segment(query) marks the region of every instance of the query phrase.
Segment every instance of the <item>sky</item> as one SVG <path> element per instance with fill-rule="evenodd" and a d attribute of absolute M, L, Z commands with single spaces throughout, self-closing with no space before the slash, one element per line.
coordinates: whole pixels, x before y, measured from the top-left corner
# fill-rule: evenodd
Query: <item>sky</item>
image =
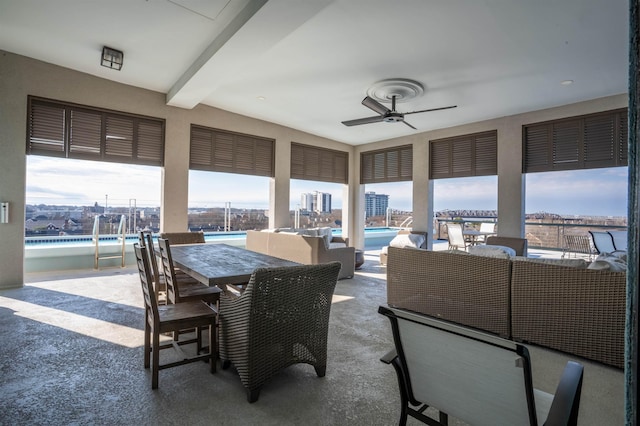
<path fill-rule="evenodd" d="M 100 205 L 117 206 L 158 207 L 160 203 L 161 168 L 156 167 L 74 160 L 31 155 L 27 157 L 27 204 L 92 205 L 96 202 Z M 546 212 L 564 215 L 627 216 L 627 167 L 527 174 L 525 179 L 526 195 L 526 213 Z M 189 207 L 223 207 L 229 201 L 234 208 L 268 209 L 269 178 L 211 172 L 189 171 Z M 448 209 L 497 210 L 497 176 L 479 177 L 434 180 L 434 211 Z M 332 207 L 339 210 L 342 206 L 342 184 L 292 180 L 290 188 L 290 209 L 296 208 L 300 201 L 300 193 L 317 191 L 332 193 Z M 388 195 L 390 208 L 411 211 L 412 182 L 401 182 L 370 185 L 365 190 Z"/>

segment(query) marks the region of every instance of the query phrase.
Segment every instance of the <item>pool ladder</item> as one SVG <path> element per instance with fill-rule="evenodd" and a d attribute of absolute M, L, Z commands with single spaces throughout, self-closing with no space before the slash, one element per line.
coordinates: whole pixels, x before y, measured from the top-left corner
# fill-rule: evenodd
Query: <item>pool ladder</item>
<path fill-rule="evenodd" d="M 112 255 L 100 256 L 99 247 L 100 236 L 99 234 L 100 216 L 96 215 L 94 219 L 93 232 L 92 240 L 95 246 L 94 265 L 94 269 L 99 269 L 99 260 L 121 258 L 121 267 L 125 267 L 125 251 L 126 229 L 126 215 L 121 215 L 121 216 L 118 228 L 118 241 L 121 245 L 121 253 L 116 255 Z"/>

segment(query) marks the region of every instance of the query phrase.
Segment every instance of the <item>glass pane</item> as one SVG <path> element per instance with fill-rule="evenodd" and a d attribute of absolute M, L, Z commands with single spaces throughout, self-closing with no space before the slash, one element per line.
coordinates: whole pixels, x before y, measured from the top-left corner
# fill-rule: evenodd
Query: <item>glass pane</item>
<path fill-rule="evenodd" d="M 243 231 L 251 229 L 264 229 L 268 227 L 269 189 L 269 177 L 205 171 L 189 170 L 188 216 L 188 225 L 191 230 L 202 230 L 206 232 L 227 231 Z"/>

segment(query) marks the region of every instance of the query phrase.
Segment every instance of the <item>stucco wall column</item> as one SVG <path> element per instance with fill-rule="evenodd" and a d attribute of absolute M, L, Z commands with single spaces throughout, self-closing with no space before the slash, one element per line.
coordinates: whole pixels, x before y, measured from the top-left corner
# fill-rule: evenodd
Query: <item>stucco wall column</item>
<path fill-rule="evenodd" d="M 413 221 L 411 227 L 414 230 L 427 232 L 429 250 L 432 248 L 433 230 L 433 186 L 429 179 L 429 146 L 428 142 L 413 143 L 413 178 L 412 187 Z"/>
<path fill-rule="evenodd" d="M 498 224 L 497 232 L 499 236 L 524 238 L 525 200 L 524 175 L 522 173 L 522 127 L 519 122 L 509 124 L 506 120 L 498 126 L 497 136 L 498 192 L 497 202 Z"/>
<path fill-rule="evenodd" d="M 24 78 L 28 78 L 21 68 L 6 60 L 6 54 L 0 52 L 0 113 L 0 144 L 2 151 L 0 158 L 0 202 L 9 202 L 9 223 L 0 224 L 0 284 L 0 288 L 19 287 L 23 285 L 24 231 L 26 161 L 25 156 L 26 132 L 25 120 L 27 113 L 27 86 L 23 84 Z"/>
<path fill-rule="evenodd" d="M 162 183 L 161 188 L 161 232 L 184 232 L 188 230 L 188 192 L 190 132 L 189 124 L 180 120 L 167 120 L 165 131 L 165 164 L 161 174 Z M 212 181 L 212 188 L 215 186 Z"/>
<path fill-rule="evenodd" d="M 269 198 L 269 228 L 288 227 L 293 226 L 290 214 L 289 206 L 290 202 L 290 179 L 291 147 L 290 140 L 284 137 L 276 138 L 275 149 L 275 176 L 270 179 L 269 189 L 270 193 Z"/>

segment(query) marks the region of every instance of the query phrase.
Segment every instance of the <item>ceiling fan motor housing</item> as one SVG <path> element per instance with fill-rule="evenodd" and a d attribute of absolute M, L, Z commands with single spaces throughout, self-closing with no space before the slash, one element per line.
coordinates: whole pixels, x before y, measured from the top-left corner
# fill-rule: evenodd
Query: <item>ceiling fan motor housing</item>
<path fill-rule="evenodd" d="M 383 117 L 383 121 L 386 122 L 392 123 L 404 121 L 404 115 L 400 113 L 394 112 L 390 112 Z"/>

